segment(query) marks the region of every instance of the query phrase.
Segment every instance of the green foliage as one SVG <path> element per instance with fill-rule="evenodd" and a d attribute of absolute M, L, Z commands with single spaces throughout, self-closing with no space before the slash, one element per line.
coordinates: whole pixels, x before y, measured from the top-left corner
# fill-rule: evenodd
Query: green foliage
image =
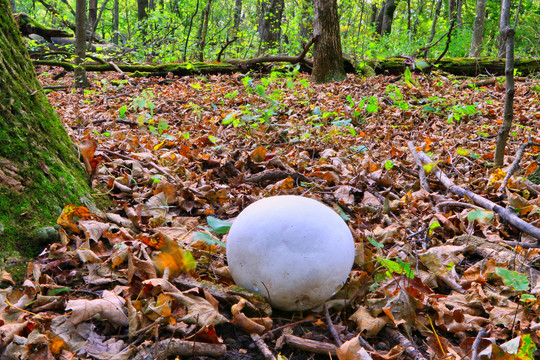
<path fill-rule="evenodd" d="M 505 268 L 497 267 L 495 271 L 502 279 L 505 285 L 513 288 L 518 291 L 526 291 L 530 288 L 530 283 L 526 274 L 521 274 L 515 271 L 510 270 Z"/>

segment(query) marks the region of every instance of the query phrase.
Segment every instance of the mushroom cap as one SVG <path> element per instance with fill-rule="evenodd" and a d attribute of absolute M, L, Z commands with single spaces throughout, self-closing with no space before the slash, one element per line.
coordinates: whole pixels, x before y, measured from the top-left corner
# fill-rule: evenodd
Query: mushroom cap
<path fill-rule="evenodd" d="M 240 213 L 232 225 L 227 238 L 227 260 L 234 281 L 239 285 L 251 291 L 265 296 L 273 307 L 289 311 L 310 309 L 322 304 L 334 294 L 346 281 L 354 262 L 355 252 L 354 240 L 348 227 L 341 217 L 333 210 L 320 202 L 306 197 L 288 195 L 265 198 L 250 205 Z"/>

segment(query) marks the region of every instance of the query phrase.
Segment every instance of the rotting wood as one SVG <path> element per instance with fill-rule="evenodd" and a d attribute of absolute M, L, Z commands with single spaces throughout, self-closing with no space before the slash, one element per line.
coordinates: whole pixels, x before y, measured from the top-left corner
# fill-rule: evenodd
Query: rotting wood
<path fill-rule="evenodd" d="M 295 348 L 313 353 L 320 354 L 328 355 L 337 356 L 337 347 L 333 344 L 307 339 L 304 339 L 287 333 L 284 337 L 285 343 Z"/>
<path fill-rule="evenodd" d="M 252 333 L 250 335 L 257 347 L 263 355 L 265 359 L 266 360 L 276 360 L 276 358 L 268 347 L 267 345 L 261 337 L 257 334 Z"/>
<path fill-rule="evenodd" d="M 387 336 L 404 348 L 405 354 L 410 358 L 414 360 L 427 360 L 414 345 L 411 341 L 398 331 L 390 328 L 387 325 L 383 330 L 383 335 Z"/>
<path fill-rule="evenodd" d="M 311 182 L 313 181 L 301 174 L 296 172 L 292 172 L 279 170 L 265 170 L 252 176 L 243 180 L 246 182 L 257 183 L 262 183 L 266 181 L 274 182 L 285 179 L 290 176 L 293 180 L 303 182 Z"/>
<path fill-rule="evenodd" d="M 168 339 L 159 341 L 155 346 L 144 348 L 134 356 L 133 360 L 144 360 L 148 359 L 165 360 L 170 357 L 180 357 L 178 356 L 188 357 L 205 356 L 217 358 L 221 358 L 225 356 L 226 352 L 226 345 L 220 344 L 213 344 L 187 341 L 183 341 L 178 339 Z"/>
<path fill-rule="evenodd" d="M 506 222 L 521 231 L 524 232 L 533 237 L 538 241 L 540 240 L 540 228 L 532 225 L 526 222 L 520 218 L 510 209 L 505 208 L 469 190 L 464 189 L 454 184 L 452 180 L 447 177 L 438 167 L 434 167 L 433 172 L 434 176 L 441 181 L 445 188 L 458 196 L 471 199 L 475 204 L 481 206 L 482 208 L 490 210 L 496 213 Z M 425 164 L 432 163 L 432 160 L 424 153 L 420 151 L 419 157 Z"/>

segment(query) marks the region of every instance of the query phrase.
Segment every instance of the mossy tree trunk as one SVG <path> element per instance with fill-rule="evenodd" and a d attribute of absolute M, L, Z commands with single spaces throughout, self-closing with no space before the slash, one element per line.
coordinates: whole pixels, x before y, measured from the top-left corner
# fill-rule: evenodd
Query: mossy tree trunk
<path fill-rule="evenodd" d="M 90 192 L 85 171 L 78 159 L 76 151 L 63 126 L 47 100 L 37 79 L 18 30 L 12 17 L 8 0 L 0 0 L 0 244 L 0 256 L 4 257 L 15 251 L 30 253 L 38 249 L 40 245 L 36 243 L 36 235 L 42 227 L 54 225 L 65 204 L 76 203 L 83 197 L 88 197 Z"/>

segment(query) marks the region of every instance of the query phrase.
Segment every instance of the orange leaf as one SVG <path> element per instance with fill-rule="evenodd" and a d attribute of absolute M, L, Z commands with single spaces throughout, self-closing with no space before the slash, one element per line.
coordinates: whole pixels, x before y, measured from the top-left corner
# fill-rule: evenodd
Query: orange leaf
<path fill-rule="evenodd" d="M 85 219 L 93 217 L 86 207 L 82 206 L 77 207 L 71 204 L 70 205 L 66 205 L 62 212 L 57 220 L 58 225 L 60 225 L 78 234 L 80 231 L 78 227 L 74 222 L 74 217 Z"/>
<path fill-rule="evenodd" d="M 251 156 L 252 160 L 256 162 L 260 162 L 264 161 L 266 157 L 267 150 L 264 146 L 260 146 L 254 150 Z"/>

